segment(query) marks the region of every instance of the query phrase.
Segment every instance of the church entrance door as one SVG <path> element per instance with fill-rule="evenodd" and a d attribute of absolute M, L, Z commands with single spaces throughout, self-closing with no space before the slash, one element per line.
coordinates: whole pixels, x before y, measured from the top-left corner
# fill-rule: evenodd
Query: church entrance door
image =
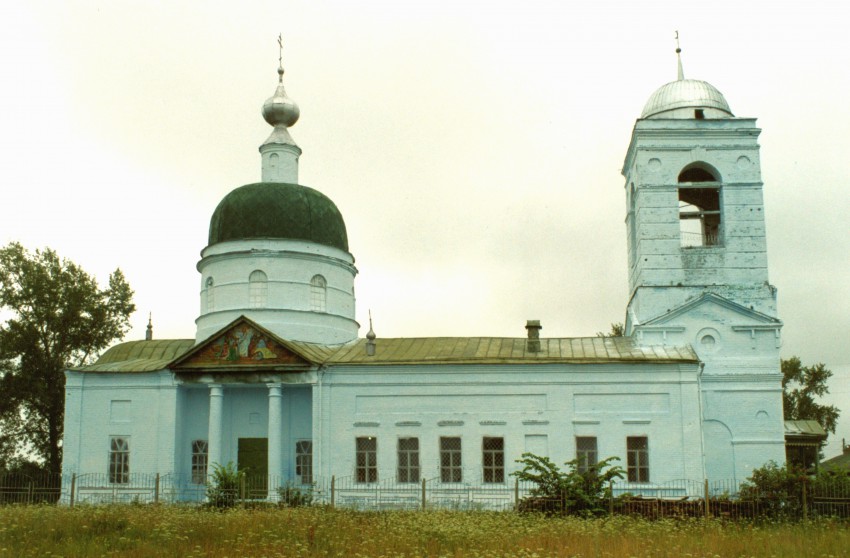
<path fill-rule="evenodd" d="M 263 499 L 267 497 L 268 477 L 268 438 L 238 438 L 237 469 L 246 471 L 245 484 L 245 497 L 251 499 Z"/>

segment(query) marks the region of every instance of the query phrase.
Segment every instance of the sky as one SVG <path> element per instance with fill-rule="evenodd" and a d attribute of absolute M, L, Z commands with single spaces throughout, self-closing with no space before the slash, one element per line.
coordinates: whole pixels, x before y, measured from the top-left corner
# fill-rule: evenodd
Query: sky
<path fill-rule="evenodd" d="M 357 320 L 367 327 L 370 309 L 378 336 L 524 336 L 526 319 L 540 319 L 547 337 L 590 336 L 624 320 L 627 286 L 624 178 L 619 174 L 634 122 L 653 90 L 676 78 L 675 31 L 680 34 L 685 77 L 709 81 L 723 93 L 736 116 L 759 118 L 770 280 L 778 289 L 783 358 L 798 354 L 804 363 L 825 362 L 834 372 L 831 398 L 846 412 L 826 454 L 840 452 L 840 436 L 850 437 L 850 369 L 850 195 L 850 71 L 850 35 L 846 31 L 847 7 L 838 2 L 630 2 L 380 1 L 170 2 L 14 1 L 0 3 L 0 180 L 5 206 L 0 223 L 0 244 L 18 240 L 30 249 L 50 247 L 104 281 L 119 267 L 135 291 L 136 312 L 128 339 L 141 339 L 150 313 L 156 338 L 194 338 L 201 279 L 195 267 L 207 239 L 209 219 L 218 202 L 233 188 L 260 180 L 259 146 L 272 130 L 259 115 L 262 104 L 276 89 L 279 32 L 284 38 L 285 89 L 301 108 L 301 120 L 289 131 L 302 149 L 299 181 L 330 196 L 344 215 L 356 264 Z"/>

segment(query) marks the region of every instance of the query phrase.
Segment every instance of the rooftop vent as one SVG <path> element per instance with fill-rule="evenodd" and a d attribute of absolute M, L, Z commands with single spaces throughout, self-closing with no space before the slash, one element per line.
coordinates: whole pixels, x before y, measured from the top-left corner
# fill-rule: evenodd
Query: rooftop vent
<path fill-rule="evenodd" d="M 527 352 L 532 353 L 540 352 L 540 331 L 542 327 L 539 320 L 528 320 L 525 327 L 527 330 L 528 341 L 527 339 Z"/>

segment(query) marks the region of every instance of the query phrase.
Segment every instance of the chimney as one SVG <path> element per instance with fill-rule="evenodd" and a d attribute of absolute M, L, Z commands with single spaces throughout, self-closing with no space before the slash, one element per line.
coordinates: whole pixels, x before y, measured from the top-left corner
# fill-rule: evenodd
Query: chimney
<path fill-rule="evenodd" d="M 527 352 L 532 353 L 540 352 L 540 331 L 542 327 L 539 320 L 528 320 L 526 326 L 528 338 L 527 343 Z"/>

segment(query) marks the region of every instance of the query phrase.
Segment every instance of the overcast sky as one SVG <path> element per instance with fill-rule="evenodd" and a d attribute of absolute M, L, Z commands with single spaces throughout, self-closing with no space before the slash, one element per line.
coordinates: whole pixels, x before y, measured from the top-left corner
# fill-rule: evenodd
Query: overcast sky
<path fill-rule="evenodd" d="M 378 336 L 523 336 L 526 319 L 541 319 L 546 337 L 591 335 L 623 320 L 627 298 L 625 207 L 621 167 L 634 122 L 652 91 L 676 77 L 674 32 L 679 29 L 686 77 L 707 80 L 723 92 L 735 115 L 759 118 L 771 283 L 778 286 L 784 357 L 798 355 L 806 362 L 824 361 L 838 373 L 833 396 L 850 399 L 850 195 L 850 37 L 845 28 L 850 9 L 838 2 L 597 2 L 579 9 L 565 2 L 218 2 L 6 2 L 0 5 L 0 54 L 3 71 L 0 105 L 0 179 L 5 207 L 0 222 L 0 243 L 18 240 L 31 249 L 49 246 L 103 280 L 119 266 L 135 290 L 138 309 L 128 339 L 143 338 L 148 313 L 152 311 L 156 338 L 192 338 L 199 307 L 200 276 L 194 267 L 207 240 L 209 217 L 222 197 L 237 186 L 260 180 L 259 145 L 270 132 L 259 111 L 276 86 L 277 34 L 283 32 L 286 91 L 301 107 L 301 119 L 290 131 L 302 149 L 300 182 L 327 193 L 343 213 L 359 273 L 356 283 L 359 322 L 366 325 L 370 308 Z M 841 423 L 850 441 L 850 404 Z"/>

